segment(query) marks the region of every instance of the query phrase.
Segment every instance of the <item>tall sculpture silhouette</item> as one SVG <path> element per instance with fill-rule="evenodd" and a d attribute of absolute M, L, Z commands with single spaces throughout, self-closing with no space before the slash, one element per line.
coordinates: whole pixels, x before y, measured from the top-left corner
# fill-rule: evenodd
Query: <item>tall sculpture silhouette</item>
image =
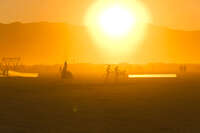
<path fill-rule="evenodd" d="M 72 73 L 69 71 L 68 70 L 68 65 L 66 60 L 64 64 L 64 65 L 61 71 L 61 78 L 64 79 L 72 79 L 73 77 Z"/>
<path fill-rule="evenodd" d="M 64 65 L 64 67 L 63 67 L 61 75 L 62 79 L 65 79 L 66 78 L 67 70 L 67 62 L 65 62 Z"/>

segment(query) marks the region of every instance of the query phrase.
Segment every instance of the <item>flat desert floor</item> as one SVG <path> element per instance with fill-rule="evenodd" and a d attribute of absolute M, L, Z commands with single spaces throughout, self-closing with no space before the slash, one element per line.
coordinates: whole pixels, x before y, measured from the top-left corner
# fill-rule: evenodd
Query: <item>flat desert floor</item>
<path fill-rule="evenodd" d="M 11 79 L 3 78 L 0 79 L 0 132 L 3 133 L 200 133 L 200 78 L 195 77 L 196 78 L 159 79 L 141 79 L 133 80 L 128 83 L 111 84 L 93 83 L 88 83 L 84 82 L 78 83 L 69 83 L 65 81 L 50 79 L 44 79 L 40 78 L 36 79 L 10 78 Z"/>

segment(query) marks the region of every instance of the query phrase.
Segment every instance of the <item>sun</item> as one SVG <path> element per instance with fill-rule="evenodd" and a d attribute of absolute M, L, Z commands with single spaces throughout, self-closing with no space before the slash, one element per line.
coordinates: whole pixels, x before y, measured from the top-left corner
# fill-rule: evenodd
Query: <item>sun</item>
<path fill-rule="evenodd" d="M 96 0 L 88 9 L 85 16 L 85 25 L 89 34 L 97 47 L 99 51 L 101 51 L 103 56 L 106 55 L 106 58 L 110 56 L 120 60 L 124 57 L 130 56 L 131 57 L 133 52 L 137 51 L 137 48 L 144 38 L 146 31 L 147 27 L 150 20 L 149 14 L 147 9 L 140 1 L 136 0 Z"/>
<path fill-rule="evenodd" d="M 102 12 L 102 13 L 99 17 L 99 23 L 103 31 L 110 36 L 118 36 L 116 37 L 122 36 L 129 33 L 134 26 L 135 26 L 135 21 L 136 21 L 134 16 L 129 10 L 118 5 L 115 5 L 111 7 Z"/>

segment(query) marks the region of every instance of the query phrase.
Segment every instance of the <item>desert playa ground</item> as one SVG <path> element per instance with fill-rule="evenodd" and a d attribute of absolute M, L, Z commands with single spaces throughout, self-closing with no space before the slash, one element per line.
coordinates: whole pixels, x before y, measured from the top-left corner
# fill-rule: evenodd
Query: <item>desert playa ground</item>
<path fill-rule="evenodd" d="M 72 82 L 63 81 L 58 79 L 44 78 L 27 79 L 23 78 L 0 78 L 0 132 L 3 133 L 81 133 L 196 133 L 200 132 L 199 122 L 200 124 L 200 96 L 200 77 L 186 77 L 181 78 L 169 79 L 137 79 L 133 80 L 128 83 L 110 84 L 82 82 Z"/>

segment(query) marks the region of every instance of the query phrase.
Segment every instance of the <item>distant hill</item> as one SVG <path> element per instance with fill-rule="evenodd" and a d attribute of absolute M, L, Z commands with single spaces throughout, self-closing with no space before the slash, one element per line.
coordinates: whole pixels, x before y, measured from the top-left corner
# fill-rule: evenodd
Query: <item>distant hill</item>
<path fill-rule="evenodd" d="M 4 24 L 0 24 L 0 57 L 6 56 L 13 57 L 13 56 L 22 57 L 25 63 L 38 64 L 43 64 L 60 63 L 67 59 L 71 61 L 78 62 L 85 62 L 102 63 L 106 55 L 101 55 L 98 51 L 92 40 L 85 27 L 71 25 L 63 23 L 52 23 L 43 22 L 39 23 L 25 23 L 27 24 L 20 23 Z M 185 31 L 169 29 L 168 28 L 151 25 L 149 25 L 147 34 L 135 53 L 133 53 L 133 62 L 136 63 L 159 62 L 169 62 L 180 63 L 184 62 L 193 63 L 200 63 L 200 31 Z"/>

